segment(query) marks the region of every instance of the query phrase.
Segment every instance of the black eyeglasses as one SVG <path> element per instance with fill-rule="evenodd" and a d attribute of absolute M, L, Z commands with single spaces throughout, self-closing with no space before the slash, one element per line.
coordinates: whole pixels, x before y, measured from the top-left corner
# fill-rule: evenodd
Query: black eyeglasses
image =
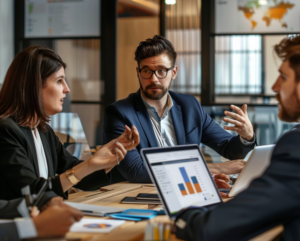
<path fill-rule="evenodd" d="M 142 78 L 146 79 L 150 79 L 152 77 L 153 73 L 155 74 L 157 78 L 162 79 L 166 77 L 168 73 L 168 71 L 174 68 L 174 66 L 173 66 L 169 68 L 160 68 L 155 70 L 147 69 L 141 69 L 139 68 L 138 70 L 142 77 Z"/>

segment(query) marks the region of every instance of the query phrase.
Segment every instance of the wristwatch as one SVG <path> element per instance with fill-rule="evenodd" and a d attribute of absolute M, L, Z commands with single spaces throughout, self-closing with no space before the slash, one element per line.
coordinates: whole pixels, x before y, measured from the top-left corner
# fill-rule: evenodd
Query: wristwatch
<path fill-rule="evenodd" d="M 73 168 L 72 168 L 70 169 L 65 172 L 67 177 L 72 184 L 75 185 L 82 180 L 79 179 L 75 176 Z"/>

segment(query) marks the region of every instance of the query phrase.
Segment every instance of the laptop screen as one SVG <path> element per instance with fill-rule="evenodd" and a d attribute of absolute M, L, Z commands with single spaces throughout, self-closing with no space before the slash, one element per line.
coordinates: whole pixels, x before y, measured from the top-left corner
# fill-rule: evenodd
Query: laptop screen
<path fill-rule="evenodd" d="M 156 148 L 156 150 L 143 151 L 148 163 L 147 164 L 151 171 L 152 178 L 155 179 L 155 182 L 166 205 L 170 215 L 175 214 L 182 209 L 191 206 L 197 206 L 201 207 L 221 202 L 221 199 L 212 178 L 205 161 L 201 154 L 198 146 L 186 146 L 186 148 L 182 147 L 172 148 Z"/>

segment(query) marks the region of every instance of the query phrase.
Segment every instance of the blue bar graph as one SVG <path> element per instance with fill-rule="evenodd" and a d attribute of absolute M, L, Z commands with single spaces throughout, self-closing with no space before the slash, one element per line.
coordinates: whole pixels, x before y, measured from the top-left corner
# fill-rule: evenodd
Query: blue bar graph
<path fill-rule="evenodd" d="M 191 178 L 197 193 L 201 193 L 202 191 L 201 187 L 200 186 L 196 177 L 197 176 L 191 176 Z"/>
<path fill-rule="evenodd" d="M 179 169 L 186 185 L 188 190 L 190 194 L 194 194 L 195 192 L 191 184 L 190 180 L 188 176 L 185 168 L 184 167 L 180 167 Z"/>
<path fill-rule="evenodd" d="M 185 188 L 183 184 L 178 184 L 180 191 L 186 190 L 185 189 Z"/>
<path fill-rule="evenodd" d="M 184 167 L 181 167 L 179 168 L 182 175 L 185 183 L 191 182 L 190 181 L 188 177 L 187 173 Z"/>
<path fill-rule="evenodd" d="M 181 183 L 179 184 L 178 185 L 180 190 L 182 195 L 184 195 L 182 196 L 188 195 L 188 194 L 183 184 Z"/>
<path fill-rule="evenodd" d="M 193 183 L 195 184 L 199 182 L 198 181 L 196 177 L 194 176 L 191 177 Z"/>

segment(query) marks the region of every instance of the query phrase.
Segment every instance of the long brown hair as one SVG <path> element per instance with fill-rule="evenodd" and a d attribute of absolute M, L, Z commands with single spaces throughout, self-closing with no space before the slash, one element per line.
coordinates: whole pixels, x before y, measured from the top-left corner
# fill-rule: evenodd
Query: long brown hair
<path fill-rule="evenodd" d="M 59 55 L 54 52 L 53 50 L 39 46 L 32 46 L 25 49 L 18 54 L 16 56 L 10 66 L 5 77 L 0 93 L 0 118 L 12 117 L 19 126 L 30 126 L 34 120 L 34 122 L 42 131 L 46 131 L 45 125 L 49 120 L 49 116 L 46 114 L 42 98 L 42 89 L 46 83 L 46 78 L 58 71 L 61 67 L 66 68 L 66 64 L 62 60 Z"/>

